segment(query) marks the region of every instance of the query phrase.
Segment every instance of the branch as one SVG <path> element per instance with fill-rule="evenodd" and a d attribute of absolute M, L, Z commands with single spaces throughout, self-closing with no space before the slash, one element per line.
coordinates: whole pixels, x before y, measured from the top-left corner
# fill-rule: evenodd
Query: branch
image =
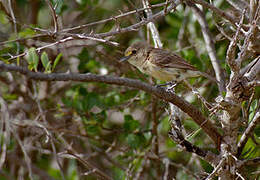
<path fill-rule="evenodd" d="M 194 153 L 203 159 L 208 162 L 213 166 L 215 167 L 217 164 L 217 155 L 216 155 L 209 151 L 205 150 L 202 149 L 195 145 L 194 145 L 185 139 L 181 133 L 176 127 L 172 126 L 171 130 L 168 134 L 171 139 L 177 143 L 188 152 Z"/>
<path fill-rule="evenodd" d="M 126 17 L 124 16 L 129 16 L 129 15 L 141 12 L 147 9 L 145 6 L 144 8 L 142 8 L 134 10 L 124 13 L 121 14 L 116 16 L 111 17 L 107 19 L 105 19 L 98 21 L 82 25 L 70 28 L 68 28 L 60 31 L 63 32 L 67 32 L 81 29 L 92 26 L 101 24 L 111 21 L 121 18 Z M 168 2 L 163 2 L 165 3 L 161 3 L 153 5 L 147 8 L 151 8 L 165 6 L 167 3 Z M 171 0 L 170 2 L 169 0 L 168 4 L 170 3 L 174 3 L 176 4 L 175 8 L 179 3 L 176 2 L 176 0 Z M 166 8 L 166 14 L 170 12 L 169 11 L 168 12 Z"/>
<path fill-rule="evenodd" d="M 112 178 L 104 172 L 96 167 L 91 163 L 85 160 L 79 156 L 77 154 L 74 149 L 71 149 L 67 148 L 66 151 L 67 151 L 66 153 L 73 156 L 76 159 L 81 163 L 95 175 L 98 179 L 111 180 L 112 180 Z M 86 173 L 85 175 L 87 175 Z"/>
<path fill-rule="evenodd" d="M 244 74 L 244 76 L 248 78 L 249 81 L 254 81 L 254 80 L 258 81 L 256 79 L 257 75 L 260 71 L 260 56 L 257 57 L 257 58 L 250 63 L 244 68 L 240 71 L 240 74 Z"/>
<path fill-rule="evenodd" d="M 100 82 L 108 84 L 113 84 L 123 86 L 131 87 L 137 89 L 139 89 L 152 94 L 159 98 L 172 103 L 177 106 L 183 111 L 189 115 L 211 138 L 218 147 L 219 147 L 222 138 L 221 136 L 214 127 L 214 125 L 205 117 L 203 115 L 200 110 L 199 110 L 189 103 L 182 98 L 173 93 L 167 92 L 165 89 L 152 86 L 146 83 L 140 81 L 127 78 L 123 78 L 110 76 L 96 75 L 88 73 L 88 74 L 61 73 L 46 74 L 38 72 L 32 72 L 23 67 L 19 67 L 14 65 L 7 65 L 0 61 L 0 70 L 5 71 L 13 71 L 18 72 L 26 76 L 31 79 L 45 81 L 69 81 L 94 82 Z"/>
<path fill-rule="evenodd" d="M 119 43 L 111 41 L 105 40 L 106 39 L 97 38 L 90 36 L 83 35 L 77 34 L 70 34 L 70 36 L 56 41 L 40 47 L 35 50 L 39 52 L 44 49 L 49 48 L 52 46 L 53 46 L 64 43 L 69 41 L 78 40 L 76 39 L 87 40 L 91 40 L 108 44 L 110 45 L 119 46 Z M 25 51 L 27 52 L 24 52 L 18 55 L 14 56 L 12 56 L 12 57 L 8 59 L 8 61 L 21 57 L 22 57 L 28 54 L 29 51 Z"/>
<path fill-rule="evenodd" d="M 50 0 L 45 0 L 45 1 L 48 5 L 50 9 L 53 20 L 54 26 L 54 32 L 52 33 L 56 34 L 59 30 L 58 24 L 57 15 L 54 8 L 51 3 Z"/>
<path fill-rule="evenodd" d="M 222 11 L 222 10 L 218 8 L 213 5 L 212 5 L 207 2 L 203 0 L 195 0 L 189 1 L 191 0 L 185 0 L 188 1 L 198 4 L 199 4 L 206 8 L 206 9 L 210 9 L 211 10 L 217 15 L 222 18 L 225 18 L 226 19 L 235 26 L 236 26 L 237 20 L 224 11 Z"/>
<path fill-rule="evenodd" d="M 201 27 L 204 40 L 206 44 L 206 48 L 208 52 L 211 62 L 215 72 L 217 81 L 219 82 L 218 85 L 219 91 L 221 92 L 225 91 L 225 85 L 224 76 L 222 72 L 219 60 L 218 60 L 214 44 L 214 42 L 204 15 L 202 11 L 194 4 L 192 3 L 188 3 L 195 15 Z"/>
<path fill-rule="evenodd" d="M 158 130 L 157 132 L 158 126 L 158 119 L 156 116 L 156 112 L 157 102 L 155 97 L 153 97 L 152 100 L 152 113 L 153 111 L 152 120 L 153 118 L 152 124 L 152 128 L 153 128 L 152 132 L 154 137 L 153 140 L 154 144 L 153 151 L 158 157 L 159 155 L 159 143 Z M 152 38 L 154 42 L 155 47 L 159 47 L 162 48 L 162 43 L 160 39 L 159 33 L 155 26 L 154 22 L 149 22 L 147 25 L 148 30 L 150 30 L 152 35 Z M 143 3 L 144 8 L 148 8 L 145 11 L 146 14 L 149 19 L 152 15 L 151 5 L 150 5 L 148 0 L 142 0 L 142 5 Z M 161 163 L 160 164 L 157 160 L 156 164 L 157 176 L 160 177 L 161 175 L 160 169 Z M 149 33 L 146 35 L 148 36 L 147 38 L 149 39 Z M 163 9 L 166 10 L 168 9 Z"/>
<path fill-rule="evenodd" d="M 154 43 L 155 47 L 158 48 L 162 48 L 163 45 L 160 39 L 159 33 L 153 22 L 149 22 L 147 25 L 148 29 L 150 29 Z M 145 11 L 147 15 L 148 18 L 152 17 L 152 12 L 150 8 L 151 5 L 149 4 L 148 0 L 142 0 L 143 6 L 148 9 L 145 10 Z M 164 11 L 164 13 L 167 12 L 167 8 L 165 8 Z"/>
<path fill-rule="evenodd" d="M 82 34 L 77 34 L 65 33 L 59 32 L 59 35 L 64 35 L 69 37 L 64 37 L 64 38 L 53 43 L 51 43 L 45 46 L 37 48 L 36 50 L 39 51 L 45 48 L 69 41 L 77 39 L 83 39 L 92 40 L 100 42 L 105 43 L 116 46 L 118 46 L 118 43 L 109 41 L 101 38 L 112 36 L 123 33 L 133 31 L 135 31 L 142 26 L 157 19 L 166 15 L 165 12 L 165 10 L 163 10 L 158 13 L 147 18 L 135 24 L 125 28 L 117 28 L 117 30 L 109 32 L 93 34 L 93 33 L 81 35 Z M 166 13 L 168 13 L 175 8 L 176 8 L 177 4 L 179 4 L 179 1 L 178 1 L 174 4 L 172 4 L 167 8 Z M 15 58 L 24 56 L 28 53 L 26 52 L 23 53 L 12 57 L 7 60 L 10 60 L 15 59 Z M 49 31 L 45 31 L 45 33 L 51 35 L 56 32 Z"/>
<path fill-rule="evenodd" d="M 240 22 L 237 29 L 232 41 L 230 42 L 227 52 L 226 59 L 227 63 L 229 66 L 232 72 L 233 73 L 238 74 L 240 68 L 240 64 L 235 61 L 235 55 L 236 55 L 235 53 L 238 40 L 239 36 L 238 38 L 244 19 L 245 11 L 244 11 L 241 17 Z M 232 76 L 235 74 L 231 75 Z"/>
<path fill-rule="evenodd" d="M 214 169 L 212 173 L 206 178 L 206 180 L 210 180 L 214 178 L 222 166 L 224 165 L 226 158 L 222 158 L 219 163 Z"/>
<path fill-rule="evenodd" d="M 241 168 L 245 166 L 253 166 L 251 165 L 258 166 L 259 168 L 260 161 L 260 157 L 257 157 L 253 159 L 250 159 L 242 161 L 240 162 L 242 163 L 238 164 L 238 168 Z"/>
<path fill-rule="evenodd" d="M 165 10 L 163 10 L 155 14 L 150 17 L 146 18 L 148 19 L 143 19 L 143 20 L 135 24 L 125 28 L 118 29 L 114 31 L 102 33 L 97 34 L 93 34 L 93 37 L 101 38 L 106 37 L 113 36 L 117 34 L 122 33 L 133 31 L 135 31 L 141 27 L 142 26 L 146 24 L 159 18 L 164 16 L 170 12 L 174 9 L 176 8 L 176 6 L 181 2 L 177 1 L 173 4 L 171 4 L 167 9 L 165 14 Z"/>
<path fill-rule="evenodd" d="M 247 142 L 250 135 L 252 133 L 256 126 L 260 121 L 260 110 L 258 110 L 255 115 L 253 119 L 250 123 L 248 127 L 246 129 L 241 137 L 240 141 L 238 143 L 237 148 L 238 146 L 237 157 L 239 157 L 240 156 L 244 147 Z"/>

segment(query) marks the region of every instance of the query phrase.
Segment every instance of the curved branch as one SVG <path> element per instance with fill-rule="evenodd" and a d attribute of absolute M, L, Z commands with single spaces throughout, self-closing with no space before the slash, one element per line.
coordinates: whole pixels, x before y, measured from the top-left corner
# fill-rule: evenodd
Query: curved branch
<path fill-rule="evenodd" d="M 14 65 L 7 65 L 0 61 L 0 70 L 5 71 L 13 71 L 18 72 L 26 76 L 31 79 L 43 81 L 69 81 L 96 82 L 100 82 L 108 84 L 113 84 L 117 85 L 130 87 L 144 91 L 152 94 L 159 98 L 172 103 L 177 106 L 183 111 L 189 115 L 208 135 L 215 143 L 219 147 L 222 138 L 221 136 L 214 127 L 212 123 L 205 117 L 203 115 L 197 108 L 182 98 L 173 93 L 169 92 L 162 88 L 152 86 L 139 80 L 136 80 L 127 78 L 115 77 L 111 76 L 97 75 L 88 73 L 88 74 L 64 73 L 56 73 L 46 74 L 38 72 L 32 72 L 27 69 L 23 67 L 19 67 Z"/>

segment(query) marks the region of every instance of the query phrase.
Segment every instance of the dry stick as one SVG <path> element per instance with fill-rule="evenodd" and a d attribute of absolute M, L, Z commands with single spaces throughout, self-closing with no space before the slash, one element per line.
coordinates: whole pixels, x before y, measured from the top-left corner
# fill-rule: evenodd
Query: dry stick
<path fill-rule="evenodd" d="M 52 46 L 53 46 L 70 41 L 75 40 L 81 39 L 84 40 L 91 40 L 100 42 L 107 43 L 111 45 L 117 46 L 120 45 L 116 42 L 106 40 L 99 38 L 98 38 L 87 36 L 76 34 L 70 34 L 73 36 L 67 37 L 65 38 L 57 41 L 53 43 L 48 44 L 44 46 L 37 48 L 36 51 L 40 52 L 42 50 L 46 48 L 48 48 Z M 8 59 L 8 61 L 21 57 L 22 57 L 28 54 L 29 51 L 25 52 L 21 54 L 14 56 Z"/>
<path fill-rule="evenodd" d="M 32 179 L 33 179 L 32 173 L 31 160 L 27 153 L 25 148 L 19 136 L 15 130 L 11 129 L 12 133 L 17 141 L 19 145 L 20 146 L 24 156 L 25 160 L 29 173 L 29 178 Z"/>
<path fill-rule="evenodd" d="M 238 41 L 238 36 L 240 32 L 240 30 L 242 26 L 244 18 L 244 12 L 243 15 L 242 14 L 241 19 L 235 34 L 233 39 L 230 43 L 227 51 L 226 59 L 227 63 L 229 66 L 231 70 L 231 78 L 229 79 L 232 79 L 232 76 L 235 74 L 233 73 L 238 74 L 240 69 L 240 66 L 236 63 L 235 58 L 236 45 Z"/>
<path fill-rule="evenodd" d="M 94 165 L 83 158 L 79 155 L 78 154 L 75 149 L 73 149 L 69 143 L 61 136 L 59 137 L 60 139 L 63 143 L 63 145 L 65 145 L 64 149 L 67 151 L 64 153 L 72 156 L 85 166 L 86 168 L 90 169 L 90 171 L 94 170 L 93 174 L 99 178 L 97 179 L 112 180 L 112 178 L 104 172 Z"/>
<path fill-rule="evenodd" d="M 165 15 L 164 11 L 160 11 L 160 12 L 152 16 L 151 17 L 141 21 L 140 22 L 125 28 L 124 28 L 109 32 L 96 34 L 82 35 L 77 35 L 73 34 L 79 38 L 94 40 L 95 40 L 106 43 L 107 42 L 111 42 L 103 39 L 102 38 L 115 35 L 118 34 L 136 30 L 136 28 L 139 28 L 144 25 L 156 19 Z M 74 40 L 74 38 L 70 36 L 70 37 L 65 38 L 57 41 L 53 43 L 47 45 L 36 49 L 38 51 L 42 50 L 42 49 L 56 45 L 68 41 Z M 7 60 L 10 60 L 24 56 L 29 52 L 25 52 L 23 53 L 12 57 Z M 167 13 L 168 13 L 173 9 L 174 9 L 176 5 L 172 5 L 167 8 Z M 112 42 L 112 44 L 117 45 L 117 43 L 116 42 Z"/>
<path fill-rule="evenodd" d="M 67 149 L 67 153 L 73 156 L 74 157 L 87 168 L 91 170 L 95 170 L 95 171 L 91 173 L 94 173 L 97 177 L 98 175 L 98 178 L 107 180 L 111 180 L 113 179 L 106 174 L 90 163 L 79 156 L 74 152 L 75 151 L 71 149 Z"/>
<path fill-rule="evenodd" d="M 158 157 L 159 155 L 159 147 L 158 130 L 158 120 L 156 116 L 156 112 L 157 104 L 154 97 L 153 98 L 152 106 L 153 116 L 153 127 L 154 143 L 154 152 Z M 160 39 L 159 33 L 153 22 L 149 22 L 147 25 L 147 30 L 148 28 L 151 32 L 153 41 L 154 41 L 155 47 L 159 47 L 162 48 L 162 43 Z M 151 7 L 148 1 L 149 0 L 142 0 L 142 1 L 144 8 L 148 8 L 145 11 L 147 15 L 148 19 L 149 18 L 152 16 L 152 12 Z M 156 166 L 157 172 L 157 176 L 160 177 L 161 175 L 160 168 L 160 164 L 161 163 L 157 162 L 157 168 Z M 146 37 L 149 37 L 149 34 L 147 34 L 148 36 Z M 168 8 L 166 8 L 165 13 L 167 9 Z"/>
<path fill-rule="evenodd" d="M 11 15 L 12 21 L 14 25 L 14 32 L 16 37 L 18 37 L 17 24 L 16 18 L 13 11 L 11 0 L 8 0 L 8 7 Z M 20 50 L 20 46 L 18 42 L 16 42 L 17 47 L 17 51 L 16 54 L 18 54 Z"/>
<path fill-rule="evenodd" d="M 169 168 L 170 160 L 168 158 L 164 158 L 163 160 L 163 164 L 165 164 L 165 171 L 163 176 L 163 180 L 168 180 Z"/>
<path fill-rule="evenodd" d="M 249 11 L 249 20 L 251 23 L 253 19 L 256 11 L 257 6 L 257 2 L 254 0 L 250 0 Z"/>
<path fill-rule="evenodd" d="M 232 41 L 232 38 L 228 36 L 224 30 L 224 28 L 218 25 L 217 22 L 216 23 L 213 19 L 214 24 L 223 36 L 229 40 L 230 41 Z"/>
<path fill-rule="evenodd" d="M 241 65 L 241 64 L 246 57 L 246 54 L 248 50 L 248 48 L 250 41 L 254 41 L 256 40 L 252 38 L 255 37 L 256 37 L 258 32 L 257 29 L 258 31 L 257 22 L 259 21 L 260 17 L 260 2 L 256 11 L 255 14 L 255 15 L 251 22 L 250 23 L 250 27 L 247 33 L 246 32 L 246 36 L 244 40 L 243 46 L 241 48 L 240 52 L 238 54 L 238 58 L 236 59 L 236 63 L 237 62 L 240 67 Z M 245 11 L 244 9 L 244 11 L 243 14 Z"/>
<path fill-rule="evenodd" d="M 184 80 L 184 82 L 192 91 L 192 93 L 198 97 L 198 100 L 199 98 L 208 110 L 212 109 L 213 106 L 208 102 L 207 101 L 202 95 L 200 95 L 199 91 L 191 85 L 189 83 L 187 80 Z"/>
<path fill-rule="evenodd" d="M 239 168 L 243 168 L 245 166 L 253 166 L 251 165 L 259 166 L 260 162 L 260 157 L 257 157 L 253 159 L 249 159 L 241 161 L 240 162 L 237 167 Z"/>
<path fill-rule="evenodd" d="M 29 78 L 32 79 L 44 81 L 69 81 L 94 82 L 102 82 L 108 84 L 113 84 L 117 85 L 130 87 L 144 91 L 152 94 L 168 102 L 170 102 L 179 107 L 183 111 L 189 115 L 205 132 L 205 133 L 209 135 L 218 147 L 221 141 L 222 137 L 217 131 L 212 123 L 206 119 L 200 111 L 191 104 L 186 101 L 182 98 L 170 92 L 168 92 L 164 89 L 155 87 L 148 84 L 140 81 L 127 78 L 123 78 L 110 76 L 98 75 L 88 73 L 88 74 L 63 73 L 56 73 L 46 74 L 38 72 L 34 72 L 30 71 L 26 68 L 13 65 L 7 65 L 0 61 L 0 70 L 5 71 L 14 71 L 23 74 Z"/>
<path fill-rule="evenodd" d="M 211 9 L 214 13 L 222 18 L 225 18 L 226 19 L 235 26 L 236 26 L 237 21 L 236 20 L 235 18 L 234 18 L 224 11 L 222 11 L 222 10 L 218 8 L 213 5 L 212 5 L 207 2 L 203 0 L 194 0 L 190 1 L 191 0 L 186 0 L 184 1 L 188 1 L 198 4 L 200 4 L 201 5 L 207 9 Z"/>
<path fill-rule="evenodd" d="M 57 163 L 58 167 L 59 168 L 62 179 L 65 180 L 64 170 L 63 169 L 61 165 L 60 161 L 58 157 L 56 148 L 53 141 L 53 137 L 52 135 L 47 129 L 44 125 L 40 124 L 39 125 L 37 121 L 34 122 L 37 123 L 39 127 L 43 128 L 43 129 L 46 133 L 47 134 L 47 138 L 50 139 L 51 146 L 53 151 L 54 157 Z M 33 84 L 34 96 L 31 92 L 30 94 L 35 101 L 39 110 L 39 114 L 42 118 L 43 121 L 47 124 L 48 124 L 48 122 L 47 120 L 44 112 L 39 101 L 37 91 L 36 85 L 35 83 L 37 82 L 33 82 Z"/>
<path fill-rule="evenodd" d="M 224 164 L 226 160 L 225 156 L 224 158 L 222 158 L 218 165 L 214 168 L 213 172 L 206 178 L 206 180 L 210 180 L 214 178 L 216 175 L 218 171 Z"/>
<path fill-rule="evenodd" d="M 143 20 L 133 25 L 129 26 L 128 27 L 119 29 L 114 31 L 102 33 L 97 34 L 93 34 L 94 37 L 102 38 L 105 37 L 113 36 L 117 34 L 122 33 L 133 31 L 135 31 L 139 28 L 144 25 L 161 17 L 165 16 L 164 10 L 163 10 L 159 12 L 146 19 Z M 173 5 L 172 3 L 167 9 L 167 13 L 171 12 L 172 10 L 176 8 L 176 7 L 179 3 L 179 1 L 178 1 Z"/>
<path fill-rule="evenodd" d="M 201 27 L 204 40 L 206 44 L 206 48 L 208 52 L 211 62 L 215 72 L 217 81 L 219 82 L 218 85 L 219 91 L 221 92 L 225 91 L 225 84 L 224 75 L 221 69 L 220 63 L 217 57 L 216 51 L 215 49 L 214 42 L 207 23 L 205 17 L 205 16 L 203 13 L 196 5 L 193 4 L 187 3 L 190 4 L 191 8 L 195 15 Z"/>
<path fill-rule="evenodd" d="M 86 24 L 75 27 L 69 28 L 62 30 L 61 31 L 61 32 L 65 32 L 77 30 L 92 26 L 105 23 L 113 20 L 121 18 L 127 16 L 137 13 L 138 13 L 147 9 L 147 6 L 146 8 L 142 8 L 130 11 L 113 17 L 110 17 L 110 18 L 98 21 Z M 148 8 L 160 7 L 166 5 L 166 3 L 160 3 L 158 4 L 152 5 Z M 172 3 L 176 1 L 173 0 L 171 0 L 167 3 Z M 166 13 L 170 12 L 166 10 Z"/>
<path fill-rule="evenodd" d="M 91 40 L 104 43 L 110 45 L 118 47 L 119 45 L 119 43 L 112 41 L 100 38 L 97 38 L 87 34 L 88 35 L 82 34 L 78 34 L 66 33 L 63 35 L 67 35 L 76 39 L 80 39 L 85 40 L 83 39 Z"/>
<path fill-rule="evenodd" d="M 0 141 L 1 145 L 1 149 L 0 164 L 0 170 L 3 167 L 6 160 L 7 152 L 7 146 L 9 145 L 10 141 L 10 129 L 11 131 L 10 122 L 10 115 L 8 110 L 8 106 L 6 102 L 2 97 L 2 95 L 0 92 L 0 101 L 1 113 L 0 117 L 1 121 L 0 124 L 1 122 L 0 132 L 3 136 Z"/>
<path fill-rule="evenodd" d="M 245 0 L 244 2 L 237 0 L 236 1 L 230 0 L 226 0 L 229 5 L 233 8 L 236 10 L 234 11 L 239 11 L 242 15 L 243 10 L 246 9 L 247 9 L 247 13 L 246 17 L 247 16 L 247 19 L 248 17 L 247 14 L 248 15 L 249 13 L 248 14 L 249 9 L 249 5 L 248 2 L 247 4 Z"/>
<path fill-rule="evenodd" d="M 249 31 L 248 31 L 246 36 L 244 40 L 243 46 L 241 48 L 239 54 L 238 52 L 238 56 L 236 60 L 236 61 L 239 66 L 241 66 L 241 64 L 246 58 L 246 54 L 248 50 L 248 48 L 250 41 L 254 35 L 257 31 L 256 32 L 257 25 L 256 27 L 256 22 L 253 22 L 255 23 L 251 25 Z"/>
<path fill-rule="evenodd" d="M 256 78 L 258 73 L 260 72 L 260 55 L 252 61 L 245 67 L 241 70 L 240 69 L 240 74 L 246 77 L 250 84 L 250 82 L 255 82 L 253 81 L 257 82 Z"/>
<path fill-rule="evenodd" d="M 162 48 L 162 46 L 163 46 L 161 41 L 160 38 L 159 33 L 153 22 L 149 22 L 147 25 L 147 26 L 151 32 L 154 43 L 156 48 Z M 144 7 L 147 8 L 145 11 L 147 15 L 148 19 L 152 17 L 152 11 L 151 11 L 149 2 L 146 0 L 142 0 Z M 167 7 L 165 11 L 164 9 L 164 13 L 167 12 Z"/>
<path fill-rule="evenodd" d="M 51 11 L 51 13 L 53 20 L 54 25 L 54 29 L 53 33 L 56 34 L 59 30 L 57 18 L 58 17 L 55 10 L 52 5 L 50 1 L 51 0 L 45 0 L 45 1 L 48 5 Z"/>

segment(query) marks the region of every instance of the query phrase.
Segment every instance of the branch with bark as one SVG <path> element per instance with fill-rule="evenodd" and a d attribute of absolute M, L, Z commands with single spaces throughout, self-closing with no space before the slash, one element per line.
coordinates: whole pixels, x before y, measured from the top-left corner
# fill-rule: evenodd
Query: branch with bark
<path fill-rule="evenodd" d="M 139 89 L 152 94 L 159 98 L 172 103 L 179 107 L 183 111 L 189 115 L 211 138 L 217 146 L 220 144 L 221 139 L 221 135 L 217 131 L 212 124 L 207 118 L 203 116 L 201 112 L 191 104 L 186 101 L 182 98 L 176 95 L 166 91 L 165 89 L 152 86 L 146 83 L 136 80 L 125 78 L 116 77 L 91 74 L 90 73 L 86 74 L 61 73 L 44 74 L 44 73 L 30 71 L 23 67 L 19 67 L 14 65 L 7 65 L 0 61 L 0 69 L 4 71 L 13 71 L 18 72 L 25 75 L 27 78 L 36 80 L 47 81 L 70 81 L 93 82 L 100 82 L 108 84 L 113 84 L 117 85 L 130 87 L 134 88 Z"/>

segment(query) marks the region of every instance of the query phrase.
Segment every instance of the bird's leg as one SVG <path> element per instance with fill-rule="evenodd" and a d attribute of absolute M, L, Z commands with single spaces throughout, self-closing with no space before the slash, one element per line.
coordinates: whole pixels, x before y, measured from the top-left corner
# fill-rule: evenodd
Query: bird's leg
<path fill-rule="evenodd" d="M 177 81 L 171 81 L 163 84 L 159 84 L 155 86 L 158 87 L 168 86 L 167 89 L 170 88 L 172 89 L 173 88 L 178 84 Z"/>

